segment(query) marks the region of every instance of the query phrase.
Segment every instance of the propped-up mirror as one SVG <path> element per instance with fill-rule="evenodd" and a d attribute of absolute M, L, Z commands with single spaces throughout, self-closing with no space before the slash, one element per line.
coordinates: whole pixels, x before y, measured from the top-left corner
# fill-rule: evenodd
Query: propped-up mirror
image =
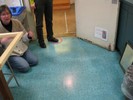
<path fill-rule="evenodd" d="M 125 49 L 121 58 L 120 63 L 123 70 L 125 73 L 125 71 L 133 62 L 133 44 L 132 44 L 128 42 L 127 43 L 125 47 Z"/>

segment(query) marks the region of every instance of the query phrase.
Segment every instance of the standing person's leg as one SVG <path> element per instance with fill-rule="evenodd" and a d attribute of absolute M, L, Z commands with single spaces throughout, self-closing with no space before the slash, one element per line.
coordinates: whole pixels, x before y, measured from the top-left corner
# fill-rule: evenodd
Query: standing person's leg
<path fill-rule="evenodd" d="M 36 26 L 37 36 L 40 47 L 45 48 L 46 48 L 46 46 L 44 42 L 43 33 L 43 29 L 42 31 L 43 25 L 43 11 L 44 13 L 43 9 L 43 5 L 38 5 L 40 4 L 35 2 L 35 7 L 36 7 L 34 11 L 35 12 L 36 22 Z"/>
<path fill-rule="evenodd" d="M 30 66 L 34 66 L 38 64 L 38 60 L 36 56 L 29 50 L 27 50 L 23 55 L 22 57 L 28 62 Z"/>
<path fill-rule="evenodd" d="M 52 22 L 53 18 L 53 12 L 52 8 L 53 10 L 52 4 L 52 0 L 46 0 L 44 8 L 45 18 L 46 24 L 47 38 L 49 39 L 53 37 L 53 28 L 52 30 L 53 24 Z"/>
<path fill-rule="evenodd" d="M 25 72 L 29 71 L 30 67 L 28 63 L 23 57 L 17 56 L 10 56 L 8 60 L 12 68 L 21 72 Z"/>
<path fill-rule="evenodd" d="M 53 35 L 53 0 L 46 0 L 45 3 L 44 9 L 45 17 L 46 24 L 47 36 L 48 41 L 54 42 L 58 42 L 58 39 L 54 38 Z"/>

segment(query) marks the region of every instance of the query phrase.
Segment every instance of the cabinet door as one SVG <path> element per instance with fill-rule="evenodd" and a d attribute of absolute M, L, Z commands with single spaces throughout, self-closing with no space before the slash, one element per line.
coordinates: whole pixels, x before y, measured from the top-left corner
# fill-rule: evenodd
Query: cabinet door
<path fill-rule="evenodd" d="M 127 34 L 127 38 L 126 36 L 127 41 L 129 41 L 132 45 L 133 43 L 133 7 L 131 10 L 129 7 L 129 12 L 131 13 L 128 13 L 127 27 L 127 32 L 126 30 Z"/>
<path fill-rule="evenodd" d="M 126 38 L 127 34 L 126 30 L 127 22 L 128 13 L 127 9 L 121 7 L 119 20 L 118 33 L 117 44 L 117 48 L 122 56 L 123 50 L 124 52 L 125 44 L 127 39 Z"/>
<path fill-rule="evenodd" d="M 66 9 L 70 8 L 70 0 L 53 0 L 53 5 L 54 9 Z"/>
<path fill-rule="evenodd" d="M 120 14 L 119 21 L 118 34 L 117 47 L 120 52 L 121 56 L 123 53 L 127 42 L 133 43 L 133 26 L 132 28 L 133 24 L 133 7 L 128 6 L 130 5 L 122 4 Z"/>

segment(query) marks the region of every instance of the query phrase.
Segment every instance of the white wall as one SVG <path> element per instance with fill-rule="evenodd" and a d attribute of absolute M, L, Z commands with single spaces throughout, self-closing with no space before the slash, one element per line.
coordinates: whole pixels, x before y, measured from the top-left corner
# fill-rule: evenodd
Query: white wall
<path fill-rule="evenodd" d="M 5 4 L 9 6 L 9 7 L 20 6 L 22 5 L 22 0 L 0 0 L 0 5 Z"/>
<path fill-rule="evenodd" d="M 117 3 L 115 4 L 112 3 L 112 0 L 75 0 L 75 4 L 76 22 L 76 32 L 77 36 L 87 40 L 91 41 L 91 42 L 106 48 L 109 49 L 114 50 L 116 37 L 117 23 L 119 8 L 119 4 L 118 0 L 117 1 Z M 96 30 L 94 29 L 98 29 L 98 27 L 102 29 L 107 30 L 106 33 L 107 33 L 106 40 L 104 40 L 98 37 L 99 35 L 100 37 L 103 35 L 101 35 L 103 31 Z"/>

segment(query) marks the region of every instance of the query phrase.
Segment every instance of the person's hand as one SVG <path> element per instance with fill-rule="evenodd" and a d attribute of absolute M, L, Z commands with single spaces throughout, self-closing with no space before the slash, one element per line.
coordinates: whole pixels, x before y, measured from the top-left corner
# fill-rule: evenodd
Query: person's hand
<path fill-rule="evenodd" d="M 34 35 L 32 31 L 28 31 L 28 38 L 34 39 L 33 38 Z"/>
<path fill-rule="evenodd" d="M 34 2 L 32 5 L 31 3 L 31 8 L 32 10 L 36 9 L 35 4 Z"/>
<path fill-rule="evenodd" d="M 13 39 L 10 37 L 6 37 L 2 38 L 0 42 L 2 43 L 0 44 L 4 44 L 10 41 L 10 39 Z"/>

